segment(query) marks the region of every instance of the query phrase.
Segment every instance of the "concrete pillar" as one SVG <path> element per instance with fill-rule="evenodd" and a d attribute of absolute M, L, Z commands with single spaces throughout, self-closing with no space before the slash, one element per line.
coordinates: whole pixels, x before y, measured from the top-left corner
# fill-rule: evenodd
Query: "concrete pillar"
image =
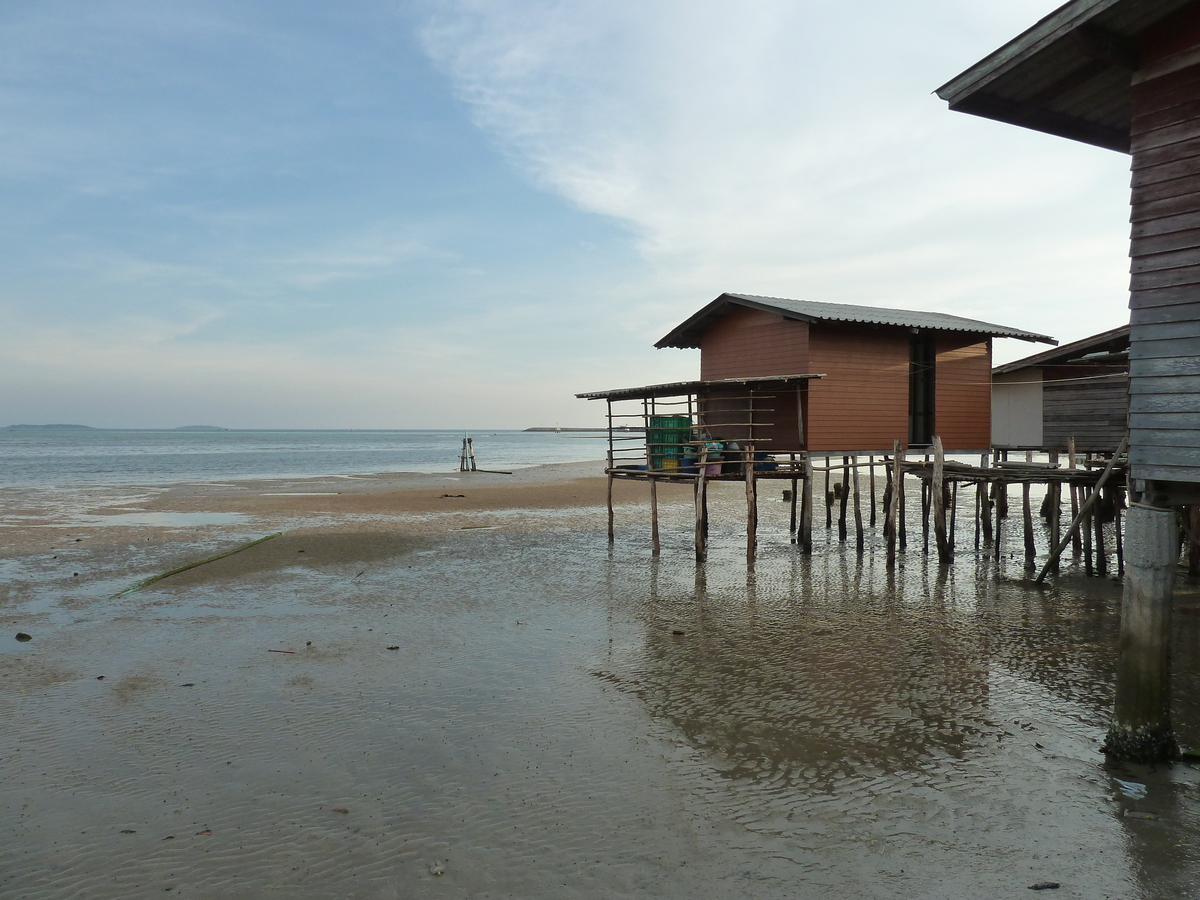
<path fill-rule="evenodd" d="M 1126 567 L 1120 629 L 1115 712 L 1103 750 L 1112 758 L 1144 762 L 1173 759 L 1178 752 L 1170 718 L 1170 619 L 1175 572 L 1179 551 L 1178 525 L 1175 511 L 1134 505 L 1127 512 L 1124 549 Z"/>

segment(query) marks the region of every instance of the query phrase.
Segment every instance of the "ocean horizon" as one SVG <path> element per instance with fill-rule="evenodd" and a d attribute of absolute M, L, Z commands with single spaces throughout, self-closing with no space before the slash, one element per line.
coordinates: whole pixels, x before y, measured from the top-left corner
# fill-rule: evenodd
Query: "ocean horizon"
<path fill-rule="evenodd" d="M 187 426 L 169 429 L 129 429 L 82 426 L 9 426 L 0 429 L 0 487 L 18 487 L 95 484 L 152 484 L 401 472 L 435 473 L 457 471 L 463 438 L 470 436 L 479 468 L 506 470 L 551 463 L 580 462 L 604 458 L 607 448 L 603 432 L 538 430 L 364 429 L 219 429 L 209 426 Z"/>

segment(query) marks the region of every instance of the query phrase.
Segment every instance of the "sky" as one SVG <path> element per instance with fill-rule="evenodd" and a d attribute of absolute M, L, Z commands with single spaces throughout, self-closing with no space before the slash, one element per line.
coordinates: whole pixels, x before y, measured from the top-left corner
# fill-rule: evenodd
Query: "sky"
<path fill-rule="evenodd" d="M 932 91 L 1055 8 L 1054 0 L 861 0 L 853 4 L 760 0 L 737 5 L 709 0 L 462 0 L 327 3 L 299 0 L 5 0 L 0 18 L 0 424 L 78 423 L 101 427 L 513 428 L 599 424 L 603 410 L 575 392 L 697 378 L 698 351 L 654 350 L 654 341 L 723 292 L 947 312 L 1073 340 L 1128 321 L 1128 156 L 949 111 Z M 1045 346 L 999 339 L 995 361 L 1015 360 Z"/>

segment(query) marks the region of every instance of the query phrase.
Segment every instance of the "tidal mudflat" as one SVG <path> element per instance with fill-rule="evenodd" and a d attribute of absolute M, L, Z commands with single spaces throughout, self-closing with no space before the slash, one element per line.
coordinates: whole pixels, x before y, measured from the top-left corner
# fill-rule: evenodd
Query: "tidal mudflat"
<path fill-rule="evenodd" d="M 967 550 L 945 571 L 912 547 L 891 575 L 876 544 L 860 559 L 820 528 L 811 559 L 786 541 L 786 505 L 763 496 L 760 557 L 745 564 L 740 486 L 713 485 L 711 559 L 698 567 L 690 553 L 691 494 L 663 492 L 664 555 L 650 559 L 644 505 L 622 505 L 616 546 L 604 539 L 603 482 L 572 469 L 506 486 L 498 479 L 194 485 L 115 495 L 3 493 L 9 527 L 0 530 L 0 719 L 0 897 L 561 898 L 1028 897 L 1030 885 L 1054 882 L 1058 898 L 1188 897 L 1200 893 L 1200 772 L 1191 765 L 1108 767 L 1099 751 L 1111 704 L 1120 584 L 1066 570 L 1055 586 L 1038 592 L 1021 583 L 1020 560 L 982 564 Z M 1181 744 L 1200 746 L 1200 647 L 1195 584 L 1182 583 L 1178 604 L 1175 695 Z M 283 536 L 120 597 L 113 594 L 157 572 L 280 529 Z"/>

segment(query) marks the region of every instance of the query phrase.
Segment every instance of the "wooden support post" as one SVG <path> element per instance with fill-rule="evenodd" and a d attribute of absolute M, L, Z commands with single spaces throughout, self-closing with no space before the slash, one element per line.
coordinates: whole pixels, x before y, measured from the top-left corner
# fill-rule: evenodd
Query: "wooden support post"
<path fill-rule="evenodd" d="M 907 453 L 906 449 L 901 449 L 899 455 L 901 466 L 898 470 L 898 476 L 896 480 L 896 495 L 898 511 L 898 544 L 901 551 L 905 550 L 907 546 L 906 515 L 906 505 L 904 475 L 902 466 Z"/>
<path fill-rule="evenodd" d="M 849 457 L 843 456 L 841 495 L 839 499 L 839 511 L 838 530 L 840 543 L 845 543 L 847 536 L 847 515 L 850 489 L 849 470 Z"/>
<path fill-rule="evenodd" d="M 790 505 L 790 513 L 789 536 L 791 543 L 797 543 L 797 510 L 798 500 L 797 496 L 798 480 L 794 475 L 791 481 L 791 490 L 789 499 Z M 796 457 L 794 453 L 789 456 L 793 473 L 795 472 Z"/>
<path fill-rule="evenodd" d="M 756 477 L 754 457 L 754 445 L 749 446 L 745 480 L 746 488 L 747 514 L 747 559 L 752 562 L 755 558 L 757 531 L 757 519 L 758 515 L 756 485 Z"/>
<path fill-rule="evenodd" d="M 1148 763 L 1172 760 L 1178 752 L 1170 715 L 1170 655 L 1172 598 L 1178 554 L 1177 516 L 1174 510 L 1153 508 L 1134 504 L 1126 516 L 1125 554 L 1127 567 L 1122 604 L 1114 715 L 1103 750 L 1110 758 Z"/>
<path fill-rule="evenodd" d="M 870 501 L 870 512 L 869 525 L 873 530 L 877 524 L 876 513 L 876 492 L 875 469 L 875 464 L 874 455 L 869 455 L 869 473 L 868 477 L 869 481 Z"/>
<path fill-rule="evenodd" d="M 615 539 L 615 528 L 613 498 L 613 486 L 614 478 L 610 473 L 607 478 L 607 512 L 608 534 L 608 541 L 610 545 L 614 543 Z"/>
<path fill-rule="evenodd" d="M 887 543 L 887 563 L 889 567 L 894 567 L 896 561 L 897 549 L 898 511 L 899 504 L 897 499 L 898 487 L 901 481 L 900 441 L 895 439 L 893 449 L 893 457 L 889 480 L 889 500 L 887 506 L 887 516 L 885 528 Z"/>
<path fill-rule="evenodd" d="M 978 492 L 980 497 L 982 537 L 984 543 L 990 543 L 993 539 L 992 516 L 992 505 L 990 493 L 991 482 L 984 480 L 979 483 Z"/>
<path fill-rule="evenodd" d="M 1050 557 L 1043 566 L 1035 581 L 1041 583 L 1050 567 L 1052 561 L 1058 558 L 1065 546 L 1066 541 L 1074 536 L 1080 528 L 1084 518 L 1088 512 L 1091 504 L 1098 495 L 1099 489 L 1103 487 L 1111 474 L 1118 459 L 1127 447 L 1128 437 L 1126 436 L 1122 441 L 1117 450 L 1109 461 L 1096 484 L 1097 492 L 1087 499 L 1078 513 L 1074 516 L 1066 534 L 1059 543 L 1051 548 Z"/>
<path fill-rule="evenodd" d="M 832 528 L 832 511 L 834 496 L 831 486 L 831 458 L 827 456 L 825 459 L 825 494 L 826 516 L 826 529 Z"/>
<path fill-rule="evenodd" d="M 1093 573 L 1092 538 L 1092 511 L 1099 492 L 1090 490 L 1085 493 L 1083 505 L 1081 509 L 1082 522 L 1081 527 L 1081 534 L 1083 545 L 1083 552 L 1086 576 L 1091 577 Z"/>
<path fill-rule="evenodd" d="M 1024 566 L 1027 571 L 1032 572 L 1036 571 L 1036 546 L 1033 528 L 1031 505 L 1031 485 L 1026 481 L 1022 486 L 1022 503 L 1024 546 L 1025 555 L 1024 560 Z"/>
<path fill-rule="evenodd" d="M 948 541 L 952 552 L 956 545 L 956 528 L 957 506 L 959 484 L 957 480 L 952 479 L 947 487 L 949 494 L 949 504 L 950 512 L 948 534 Z"/>
<path fill-rule="evenodd" d="M 1125 573 L 1124 559 L 1122 510 L 1124 495 L 1123 489 L 1118 492 L 1118 499 L 1114 523 L 1114 527 L 1116 548 L 1117 570 L 1118 576 L 1123 577 Z"/>
<path fill-rule="evenodd" d="M 1095 566 L 1097 575 L 1101 577 L 1107 577 L 1107 557 L 1104 540 L 1103 518 L 1098 501 L 1094 509 L 1093 518 L 1095 537 Z M 1097 488 L 1095 493 L 1099 494 L 1101 489 Z"/>
<path fill-rule="evenodd" d="M 800 523 L 800 544 L 802 552 L 810 555 L 812 551 L 812 530 L 813 496 L 812 487 L 814 474 L 810 455 L 806 452 L 804 456 L 804 467 L 803 490 Z"/>
<path fill-rule="evenodd" d="M 944 458 L 942 442 L 939 436 L 933 436 L 933 465 L 931 491 L 933 520 L 939 563 L 948 565 L 952 560 L 952 552 L 947 538 L 944 484 Z"/>
<path fill-rule="evenodd" d="M 706 494 L 707 484 L 704 469 L 700 467 L 694 486 L 695 520 L 695 549 L 697 561 L 703 561 L 706 555 L 708 524 L 707 498 Z"/>
<path fill-rule="evenodd" d="M 650 484 L 651 518 L 652 542 L 652 555 L 656 557 L 660 555 L 660 536 L 658 502 L 657 491 L 657 479 L 652 476 L 649 478 Z"/>
<path fill-rule="evenodd" d="M 931 479 L 921 478 L 921 502 L 922 522 L 923 552 L 928 555 L 929 547 L 930 508 L 932 504 L 931 483 Z"/>
<path fill-rule="evenodd" d="M 993 506 L 996 512 L 994 552 L 995 559 L 999 560 L 1002 549 L 1003 525 L 1003 518 L 999 515 L 1000 505 L 1000 499 L 1007 491 L 1007 485 L 1002 479 L 998 479 L 992 484 Z"/>
<path fill-rule="evenodd" d="M 985 502 L 981 496 L 981 484 L 976 481 L 975 502 L 975 518 L 974 541 L 974 548 L 977 552 L 981 546 L 981 518 Z"/>
<path fill-rule="evenodd" d="M 855 455 L 852 459 L 852 476 L 856 533 L 856 544 L 857 552 L 861 555 L 864 550 L 864 532 L 860 493 L 860 485 L 857 459 Z"/>
<path fill-rule="evenodd" d="M 1079 487 L 1072 482 L 1069 486 L 1072 522 L 1079 516 Z M 1072 470 L 1077 470 L 1077 460 L 1074 437 L 1069 437 L 1067 442 L 1068 468 Z M 1073 556 L 1077 557 L 1081 555 L 1082 547 L 1078 531 L 1073 531 L 1071 539 Z"/>

